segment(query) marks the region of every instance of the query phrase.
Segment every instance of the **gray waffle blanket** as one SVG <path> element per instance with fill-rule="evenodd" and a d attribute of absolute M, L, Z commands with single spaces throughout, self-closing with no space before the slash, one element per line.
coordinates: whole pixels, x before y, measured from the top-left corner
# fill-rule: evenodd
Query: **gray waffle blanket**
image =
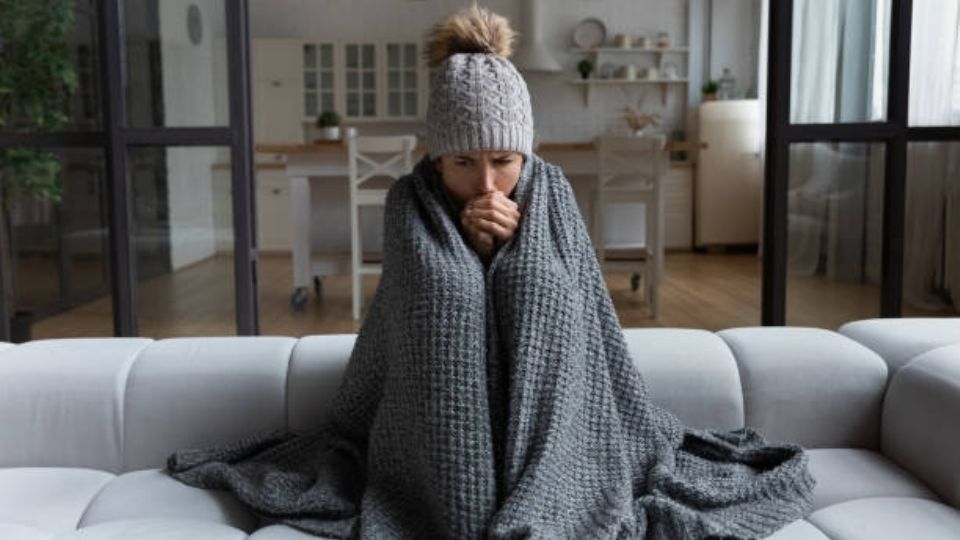
<path fill-rule="evenodd" d="M 442 190 L 435 168 L 426 158 L 391 188 L 385 207 L 384 272 L 328 416 L 310 433 L 267 433 L 213 448 L 182 450 L 170 456 L 167 469 L 176 478 L 193 486 L 230 490 L 261 517 L 330 538 L 409 539 L 642 539 L 762 538 L 809 512 L 813 482 L 802 447 L 786 444 L 771 445 L 749 427 L 727 432 L 688 428 L 649 400 L 640 372 L 634 366 L 572 192 L 560 169 L 534 155 L 525 162 L 514 197 L 523 214 L 518 232 L 486 266 L 465 242 L 453 206 Z"/>

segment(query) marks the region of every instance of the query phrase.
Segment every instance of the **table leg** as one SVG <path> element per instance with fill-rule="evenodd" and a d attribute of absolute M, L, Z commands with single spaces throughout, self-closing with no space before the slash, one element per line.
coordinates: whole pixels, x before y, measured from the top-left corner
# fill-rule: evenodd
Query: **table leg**
<path fill-rule="evenodd" d="M 308 177 L 291 177 L 290 182 L 290 207 L 293 280 L 294 289 L 304 288 L 309 286 L 311 282 L 311 257 L 310 222 L 311 208 L 310 185 Z"/>

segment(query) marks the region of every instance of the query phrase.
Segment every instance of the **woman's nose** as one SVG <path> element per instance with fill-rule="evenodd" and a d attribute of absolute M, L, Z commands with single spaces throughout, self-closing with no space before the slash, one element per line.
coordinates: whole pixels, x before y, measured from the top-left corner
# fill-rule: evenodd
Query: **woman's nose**
<path fill-rule="evenodd" d="M 480 190 L 481 194 L 484 194 L 492 192 L 496 190 L 495 179 L 495 172 L 494 168 L 484 164 L 481 168 L 481 173 Z"/>

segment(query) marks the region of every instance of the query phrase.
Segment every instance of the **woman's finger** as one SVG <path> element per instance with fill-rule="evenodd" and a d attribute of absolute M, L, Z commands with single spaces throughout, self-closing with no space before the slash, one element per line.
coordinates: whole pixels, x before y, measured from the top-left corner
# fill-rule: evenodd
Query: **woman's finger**
<path fill-rule="evenodd" d="M 474 221 L 474 227 L 480 231 L 490 234 L 502 242 L 509 240 L 513 235 L 515 229 L 510 229 L 495 222 L 484 219 L 478 219 Z"/>
<path fill-rule="evenodd" d="M 483 219 L 497 223 L 502 226 L 511 230 L 517 228 L 519 215 L 509 214 L 500 209 L 471 209 L 464 212 L 468 217 L 474 219 Z"/>

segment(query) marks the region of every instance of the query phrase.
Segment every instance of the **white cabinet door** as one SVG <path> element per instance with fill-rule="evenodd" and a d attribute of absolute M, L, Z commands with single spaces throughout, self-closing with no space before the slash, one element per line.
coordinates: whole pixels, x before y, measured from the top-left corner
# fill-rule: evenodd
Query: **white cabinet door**
<path fill-rule="evenodd" d="M 664 226 L 664 244 L 666 248 L 688 250 L 692 248 L 693 217 L 692 204 L 692 167 L 688 165 L 672 165 L 665 176 L 663 188 Z"/>
<path fill-rule="evenodd" d="M 267 168 L 259 167 L 256 173 L 256 191 L 257 235 L 259 250 L 264 251 L 278 251 L 289 252 L 291 245 L 290 220 L 290 198 L 289 181 L 283 168 Z"/>
<path fill-rule="evenodd" d="M 252 94 L 254 139 L 255 143 L 285 143 L 300 144 L 304 142 L 303 117 L 304 98 L 302 62 L 303 63 L 302 42 L 297 40 L 258 39 L 253 41 Z M 261 155 L 257 156 L 257 162 L 274 161 L 276 157 Z"/>
<path fill-rule="evenodd" d="M 302 78 L 303 56 L 303 41 L 293 39 L 253 39 L 252 44 L 252 78 L 271 79 Z"/>

